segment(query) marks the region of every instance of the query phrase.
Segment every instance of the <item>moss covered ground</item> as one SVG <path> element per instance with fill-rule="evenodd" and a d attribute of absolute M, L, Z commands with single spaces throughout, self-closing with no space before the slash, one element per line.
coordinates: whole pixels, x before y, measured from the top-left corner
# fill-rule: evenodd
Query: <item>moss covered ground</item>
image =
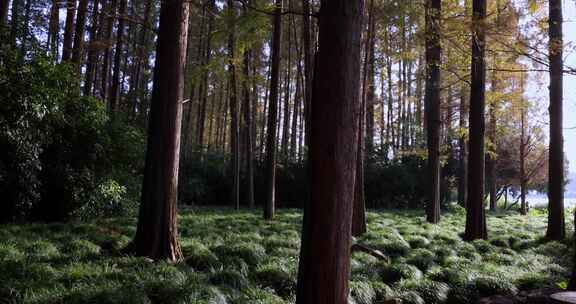
<path fill-rule="evenodd" d="M 294 303 L 300 238 L 301 213 L 296 210 L 282 210 L 273 222 L 262 221 L 260 211 L 235 211 L 220 209 L 199 209 L 180 212 L 179 230 L 186 261 L 178 264 L 152 263 L 145 259 L 122 255 L 119 250 L 126 245 L 135 231 L 136 218 L 120 218 L 100 220 L 89 223 L 6 225 L 0 227 L 0 303 L 277 303 Z M 472 303 L 478 298 L 493 295 L 513 295 L 521 291 L 565 284 L 569 273 L 572 250 L 571 242 L 545 242 L 542 237 L 546 226 L 545 214 L 533 213 L 526 217 L 511 213 L 488 214 L 489 240 L 466 243 L 461 240 L 465 214 L 457 210 L 443 216 L 441 225 L 426 224 L 422 213 L 410 211 L 381 211 L 368 213 L 369 232 L 355 241 L 382 251 L 390 260 L 385 262 L 359 251 L 353 254 L 350 284 L 350 303 L 362 304 L 379 303 L 390 297 L 403 299 L 403 303 Z"/>

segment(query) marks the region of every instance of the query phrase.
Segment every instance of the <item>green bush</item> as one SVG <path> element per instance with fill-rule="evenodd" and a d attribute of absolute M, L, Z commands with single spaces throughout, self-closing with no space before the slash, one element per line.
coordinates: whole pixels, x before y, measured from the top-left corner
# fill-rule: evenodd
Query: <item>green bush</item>
<path fill-rule="evenodd" d="M 408 242 L 411 248 L 415 249 L 418 248 L 426 248 L 430 245 L 430 241 L 426 238 L 422 236 L 414 236 L 409 239 Z"/>
<path fill-rule="evenodd" d="M 447 299 L 449 290 L 450 290 L 449 286 L 445 283 L 427 280 L 420 280 L 418 281 L 407 281 L 403 286 L 404 289 L 412 291 L 417 292 L 426 304 L 437 304 L 444 303 Z"/>
<path fill-rule="evenodd" d="M 412 265 L 404 264 L 396 264 L 394 265 L 387 265 L 383 267 L 379 270 L 380 277 L 382 281 L 387 284 L 395 283 L 401 280 L 408 280 L 406 279 L 417 280 L 422 277 L 422 272 L 416 267 Z"/>
<path fill-rule="evenodd" d="M 435 260 L 436 258 L 434 254 L 430 250 L 419 248 L 421 249 L 416 249 L 411 252 L 407 258 L 406 263 L 413 265 L 417 267 L 424 272 L 425 272 L 431 267 L 435 264 Z"/>
<path fill-rule="evenodd" d="M 296 280 L 287 270 L 280 267 L 276 264 L 266 264 L 268 265 L 259 266 L 254 274 L 255 281 L 261 286 L 267 288 L 272 288 L 277 294 L 283 298 L 287 298 L 296 294 Z"/>
<path fill-rule="evenodd" d="M 475 286 L 481 296 L 486 297 L 496 295 L 517 295 L 518 290 L 514 284 L 509 281 L 505 279 L 500 277 L 484 276 L 479 276 L 474 280 Z"/>
<path fill-rule="evenodd" d="M 234 270 L 225 269 L 225 270 L 218 271 L 211 275 L 209 281 L 213 284 L 219 286 L 223 286 L 233 288 L 239 290 L 241 290 L 249 285 L 248 280 L 245 275 L 238 271 Z"/>

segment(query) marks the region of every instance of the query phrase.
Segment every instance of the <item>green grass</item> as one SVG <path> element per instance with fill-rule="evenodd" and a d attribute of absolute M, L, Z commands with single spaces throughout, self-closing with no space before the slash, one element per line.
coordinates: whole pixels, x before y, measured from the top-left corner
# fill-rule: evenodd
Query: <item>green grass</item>
<path fill-rule="evenodd" d="M 218 209 L 201 209 L 181 212 L 179 220 L 182 247 L 187 259 L 178 264 L 150 263 L 146 259 L 121 255 L 120 250 L 131 239 L 136 222 L 135 218 L 115 218 L 87 223 L 8 225 L 0 226 L 0 303 L 239 303 L 286 304 L 295 302 L 300 237 L 301 213 L 294 210 L 281 210 L 274 221 L 263 221 L 259 212 Z M 464 224 L 463 214 L 456 212 L 445 215 L 437 226 L 426 223 L 422 213 L 411 211 L 380 211 L 368 213 L 369 232 L 355 241 L 381 250 L 390 261 L 380 261 L 367 254 L 355 252 L 351 260 L 350 303 L 364 304 L 379 303 L 390 297 L 403 299 L 404 303 L 470 303 L 471 299 L 497 294 L 513 295 L 521 291 L 554 285 L 567 280 L 573 250 L 569 240 L 562 242 L 545 242 L 542 238 L 546 225 L 546 216 L 540 213 L 525 217 L 511 213 L 488 214 L 489 240 L 466 243 L 460 237 Z"/>

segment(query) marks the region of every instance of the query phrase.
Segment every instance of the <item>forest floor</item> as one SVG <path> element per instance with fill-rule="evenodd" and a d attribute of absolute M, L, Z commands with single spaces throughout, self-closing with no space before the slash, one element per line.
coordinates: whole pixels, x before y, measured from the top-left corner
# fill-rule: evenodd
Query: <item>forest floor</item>
<path fill-rule="evenodd" d="M 179 230 L 186 262 L 177 264 L 155 263 L 143 258 L 124 256 L 118 251 L 128 243 L 135 230 L 136 218 L 119 218 L 95 221 L 91 223 L 10 225 L 0 226 L 0 303 L 275 303 L 293 303 L 295 295 L 301 212 L 293 210 L 281 210 L 274 221 L 262 221 L 260 211 L 236 211 L 220 209 L 201 209 L 193 211 L 180 211 Z M 494 295 L 513 296 L 523 295 L 523 291 L 563 286 L 569 273 L 572 250 L 569 242 L 545 242 L 542 238 L 546 225 L 546 215 L 535 213 L 525 217 L 512 213 L 488 214 L 489 241 L 462 242 L 460 235 L 464 226 L 464 214 L 458 210 L 443 216 L 441 224 L 435 226 L 426 223 L 422 213 L 406 211 L 379 211 L 368 213 L 369 232 L 354 241 L 380 250 L 389 258 L 389 263 L 362 252 L 354 252 L 352 263 L 350 304 L 383 303 L 386 298 L 400 298 L 405 303 L 473 303 L 477 299 Z"/>

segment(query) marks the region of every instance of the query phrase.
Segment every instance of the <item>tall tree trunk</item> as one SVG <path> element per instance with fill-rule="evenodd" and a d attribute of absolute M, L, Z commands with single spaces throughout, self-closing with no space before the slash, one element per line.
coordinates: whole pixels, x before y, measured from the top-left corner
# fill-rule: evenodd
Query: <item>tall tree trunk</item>
<path fill-rule="evenodd" d="M 101 73 L 101 88 L 100 93 L 102 100 L 106 100 L 108 96 L 109 76 L 110 72 L 111 58 L 112 54 L 111 49 L 113 26 L 116 16 L 117 0 L 109 0 L 107 8 L 105 11 L 107 15 L 105 27 L 105 32 L 102 38 L 106 45 L 106 49 L 104 52 L 102 68 Z"/>
<path fill-rule="evenodd" d="M 110 112 L 113 116 L 119 109 L 120 105 L 120 78 L 122 59 L 124 56 L 123 47 L 124 49 L 125 21 L 125 17 L 127 4 L 127 0 L 120 0 L 117 32 L 116 39 L 113 74 L 109 97 Z"/>
<path fill-rule="evenodd" d="M 364 1 L 334 0 L 321 0 L 319 51 L 311 113 L 311 138 L 309 150 L 311 195 L 310 203 L 305 206 L 297 290 L 296 304 L 348 304 L 348 284 L 350 268 L 351 226 L 353 207 L 357 154 L 357 148 L 354 144 L 358 139 L 358 122 L 360 106 L 360 64 L 362 20 Z"/>
<path fill-rule="evenodd" d="M 550 126 L 549 161 L 549 179 L 548 196 L 549 200 L 548 211 L 548 226 L 546 234 L 548 239 L 557 240 L 561 240 L 565 238 L 564 206 L 564 158 L 563 123 L 563 41 L 562 25 L 563 21 L 562 12 L 562 0 L 549 0 L 549 42 L 550 80 L 549 90 L 550 92 Z"/>
<path fill-rule="evenodd" d="M 275 208 L 275 196 L 277 145 L 277 132 L 276 134 L 277 122 L 278 92 L 280 65 L 280 57 L 282 34 L 282 0 L 275 0 L 275 14 L 273 18 L 273 31 L 271 55 L 271 74 L 268 113 L 268 121 L 266 149 L 266 167 L 265 171 L 267 183 L 267 193 L 264 211 L 264 218 L 268 220 L 274 218 Z"/>
<path fill-rule="evenodd" d="M 141 80 L 143 77 L 142 75 L 144 71 L 145 67 L 144 63 L 148 54 L 147 55 L 146 46 L 148 38 L 148 33 L 151 23 L 152 1 L 154 0 L 147 0 L 145 4 L 143 20 L 144 24 L 140 29 L 138 41 L 136 49 L 136 57 L 135 78 L 133 82 L 132 110 L 134 117 L 138 111 L 142 111 L 141 106 L 142 102 L 141 95 L 140 91 L 144 89 L 141 86 Z"/>
<path fill-rule="evenodd" d="M 496 74 L 496 71 L 492 71 L 492 83 L 491 85 L 494 97 L 489 106 L 489 122 L 490 124 L 488 129 L 491 148 L 487 155 L 487 176 L 490 200 L 489 207 L 491 211 L 495 211 L 497 208 L 497 192 L 496 169 L 497 134 L 496 107 L 498 102 L 497 97 L 500 89 L 499 84 L 499 80 Z M 496 57 L 494 57 L 494 63 L 496 67 Z M 497 18 L 499 17 L 499 12 Z"/>
<path fill-rule="evenodd" d="M 290 104 L 292 88 L 292 53 L 291 28 L 290 30 L 291 25 L 290 21 L 291 17 L 289 14 L 288 16 L 285 29 L 286 31 L 285 35 L 286 39 L 285 43 L 287 55 L 286 64 L 286 69 L 284 85 L 284 101 L 283 122 L 281 143 L 282 159 L 284 163 L 287 163 L 289 158 L 289 150 L 288 148 L 289 142 L 290 110 Z M 292 4 L 291 0 L 288 0 L 288 10 L 291 11 L 292 9 L 291 4 Z"/>
<path fill-rule="evenodd" d="M 521 214 L 526 215 L 527 211 L 526 197 L 527 189 L 526 164 L 526 149 L 527 145 L 526 140 L 526 110 L 522 104 L 521 109 L 521 127 L 520 150 L 520 202 L 521 202 L 520 206 L 520 210 Z"/>
<path fill-rule="evenodd" d="M 98 21 L 100 16 L 99 9 L 99 0 L 95 0 L 93 4 L 91 24 L 89 42 L 90 40 L 87 62 L 85 81 L 83 91 L 84 89 L 84 95 L 88 96 L 92 94 L 93 85 L 95 76 L 95 71 L 97 64 L 96 62 L 98 58 L 98 52 L 92 45 L 97 39 L 98 29 L 101 25 Z"/>
<path fill-rule="evenodd" d="M 248 206 L 253 209 L 255 205 L 254 196 L 254 166 L 253 143 L 253 122 L 252 99 L 250 93 L 250 64 L 252 57 L 251 50 L 245 50 L 244 57 L 243 70 L 244 76 L 243 81 L 243 107 L 246 135 L 246 171 L 247 185 L 248 187 L 247 192 Z"/>
<path fill-rule="evenodd" d="M 10 41 L 11 44 L 15 49 L 16 45 L 16 41 L 18 37 L 20 30 L 20 23 L 21 5 L 23 0 L 12 0 L 11 13 L 11 20 Z"/>
<path fill-rule="evenodd" d="M 463 84 L 460 89 L 459 121 L 459 126 L 460 130 L 459 134 L 459 156 L 458 179 L 458 204 L 463 207 L 466 207 L 468 188 L 468 175 L 467 171 L 468 167 L 467 163 L 468 155 L 468 137 L 464 130 L 467 129 L 468 114 L 467 95 L 467 88 Z"/>
<path fill-rule="evenodd" d="M 366 86 L 365 92 L 366 104 L 366 117 L 365 148 L 366 152 L 365 155 L 371 155 L 374 151 L 374 133 L 375 135 L 374 126 L 375 88 L 375 47 L 376 43 L 375 26 L 374 7 L 373 0 L 370 1 L 367 40 L 366 56 L 367 62 L 365 65 L 365 71 L 364 71 L 366 79 L 364 83 Z"/>
<path fill-rule="evenodd" d="M 302 0 L 302 9 L 304 13 L 302 17 L 303 19 L 302 32 L 304 52 L 304 104 L 305 138 L 305 145 L 309 147 L 310 119 L 310 114 L 312 91 L 313 67 L 312 57 L 313 52 L 312 49 L 310 19 L 310 5 L 309 0 Z"/>
<path fill-rule="evenodd" d="M 69 61 L 71 58 L 74 36 L 74 29 L 76 9 L 76 0 L 66 0 L 66 7 L 67 11 L 65 23 L 64 34 L 63 46 L 62 55 L 62 61 Z"/>
<path fill-rule="evenodd" d="M 25 4 L 24 15 L 22 34 L 20 49 L 20 54 L 22 58 L 24 58 L 26 53 L 29 38 L 30 32 L 29 26 L 31 14 L 31 6 L 32 0 L 26 0 Z"/>
<path fill-rule="evenodd" d="M 178 172 L 184 79 L 184 70 L 186 59 L 186 49 L 188 26 L 189 5 L 187 1 L 182 0 L 162 1 L 161 7 L 159 31 L 157 43 L 156 60 L 148 136 L 146 163 L 137 231 L 133 241 L 128 249 L 139 256 L 144 256 L 157 260 L 177 261 L 181 258 L 182 254 L 178 239 L 177 226 L 177 200 Z"/>
<path fill-rule="evenodd" d="M 441 57 L 440 32 L 440 24 L 441 0 L 426 0 L 426 79 L 425 104 L 426 110 L 427 132 L 428 164 L 428 199 L 426 211 L 427 215 L 427 221 L 431 223 L 438 223 L 440 220 L 440 128 L 441 124 L 440 111 L 440 89 L 441 77 L 440 73 Z"/>
<path fill-rule="evenodd" d="M 473 27 L 472 52 L 470 106 L 469 127 L 468 195 L 466 219 L 465 239 L 469 241 L 477 239 L 487 239 L 487 234 L 484 200 L 485 168 L 485 150 L 484 146 L 485 124 L 485 80 L 486 76 L 485 65 L 485 36 L 486 0 L 473 0 Z"/>
<path fill-rule="evenodd" d="M 9 7 L 9 0 L 0 0 L 0 28 L 4 27 L 5 23 L 6 24 Z"/>
<path fill-rule="evenodd" d="M 60 6 L 60 0 L 52 0 L 51 10 L 50 13 L 49 28 L 47 40 L 47 48 L 55 62 L 58 60 L 58 44 L 59 44 L 58 40 L 60 28 L 59 18 Z"/>
<path fill-rule="evenodd" d="M 362 89 L 361 102 L 358 121 L 358 127 L 356 161 L 356 179 L 354 191 L 353 216 L 351 232 L 353 236 L 360 236 L 366 232 L 365 199 L 364 179 L 365 171 L 366 149 L 366 139 L 367 135 L 366 128 L 366 124 L 367 106 L 368 102 L 372 103 L 374 97 L 373 86 L 374 78 L 372 65 L 373 39 L 374 0 L 371 0 L 368 9 L 368 27 L 365 39 L 365 49 L 362 82 Z"/>
<path fill-rule="evenodd" d="M 236 69 L 234 61 L 235 55 L 235 46 L 236 42 L 235 31 L 235 26 L 236 10 L 233 4 L 233 0 L 228 0 L 229 19 L 228 56 L 228 65 L 230 96 L 229 95 L 231 122 L 231 126 L 230 130 L 231 134 L 230 140 L 230 149 L 232 160 L 231 166 L 233 181 L 232 198 L 233 204 L 237 210 L 240 208 L 240 185 L 239 181 L 240 175 L 240 147 L 239 124 L 239 107 L 237 95 L 236 76 Z"/>
<path fill-rule="evenodd" d="M 76 20 L 76 25 L 74 37 L 73 51 L 72 58 L 72 62 L 78 66 L 78 72 L 81 72 L 80 66 L 82 61 L 84 45 L 84 35 L 86 23 L 87 8 L 88 4 L 88 0 L 80 0 Z"/>

